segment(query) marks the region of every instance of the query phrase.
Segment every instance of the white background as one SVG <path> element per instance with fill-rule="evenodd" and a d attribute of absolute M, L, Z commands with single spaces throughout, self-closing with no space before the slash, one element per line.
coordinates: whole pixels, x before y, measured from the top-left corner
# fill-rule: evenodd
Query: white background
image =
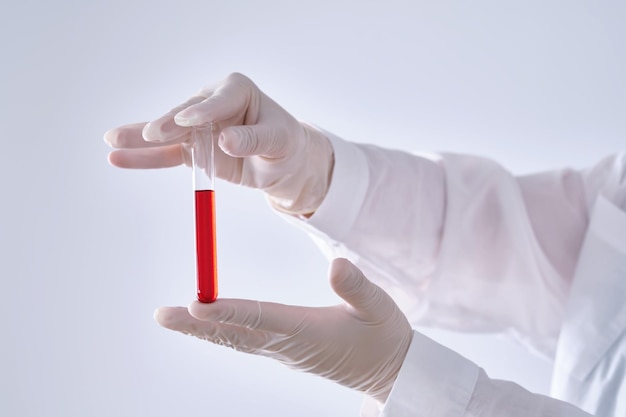
<path fill-rule="evenodd" d="M 469 152 L 495 158 L 516 173 L 569 166 L 583 167 L 624 146 L 626 135 L 626 7 L 624 1 L 384 1 L 157 1 L 38 1 L 3 2 L 0 17 L 0 215 L 0 416 L 165 416 L 190 414 L 204 416 L 357 416 L 362 396 L 317 377 L 293 372 L 267 359 L 250 356 L 164 330 L 154 323 L 151 312 L 160 305 L 186 305 L 195 297 L 193 215 L 190 171 L 185 168 L 141 172 L 115 169 L 107 164 L 103 132 L 117 125 L 156 118 L 206 84 L 217 82 L 233 71 L 243 72 L 299 119 L 311 121 L 347 139 L 409 150 Z M 307 305 L 323 305 L 338 302 L 326 284 L 327 262 L 308 238 L 268 210 L 262 194 L 218 181 L 217 192 L 220 295 Z M 431 336 L 479 363 L 494 377 L 511 379 L 536 392 L 547 392 L 551 365 L 496 337 L 459 335 L 427 330 Z"/>

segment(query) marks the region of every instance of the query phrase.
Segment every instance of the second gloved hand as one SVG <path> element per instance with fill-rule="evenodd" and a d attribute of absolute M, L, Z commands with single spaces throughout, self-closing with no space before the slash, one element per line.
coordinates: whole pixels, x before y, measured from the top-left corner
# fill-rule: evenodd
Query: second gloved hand
<path fill-rule="evenodd" d="M 366 279 L 357 268 L 345 259 L 337 259 L 332 262 L 329 275 L 332 288 L 346 303 L 328 307 L 303 307 L 248 300 L 220 299 L 211 304 L 192 303 L 189 308 L 161 308 L 155 312 L 155 318 L 162 326 L 240 351 L 272 358 L 292 368 L 312 373 L 365 393 L 382 403 L 386 401 L 404 360 L 412 338 L 412 330 L 406 318 L 393 301 L 384 291 Z"/>

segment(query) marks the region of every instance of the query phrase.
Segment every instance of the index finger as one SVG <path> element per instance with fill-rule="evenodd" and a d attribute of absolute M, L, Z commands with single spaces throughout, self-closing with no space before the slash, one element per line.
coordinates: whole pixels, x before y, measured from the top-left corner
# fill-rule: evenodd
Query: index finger
<path fill-rule="evenodd" d="M 206 96 L 201 95 L 197 95 L 188 99 L 188 100 L 172 109 L 164 115 L 146 124 L 143 129 L 143 137 L 146 141 L 153 142 L 166 142 L 171 143 L 189 132 L 189 127 L 182 126 L 176 123 L 173 117 L 182 110 L 183 110 L 206 99 Z"/>

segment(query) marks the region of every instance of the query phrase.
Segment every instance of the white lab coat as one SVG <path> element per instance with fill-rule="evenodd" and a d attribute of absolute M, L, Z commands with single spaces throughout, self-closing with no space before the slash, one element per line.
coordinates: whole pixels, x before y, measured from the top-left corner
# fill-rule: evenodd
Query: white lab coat
<path fill-rule="evenodd" d="M 321 207 L 310 219 L 294 221 L 312 236 L 329 257 L 347 256 L 371 279 L 391 295 L 413 324 L 465 331 L 490 331 L 510 334 L 527 347 L 554 360 L 552 397 L 533 394 L 514 383 L 490 379 L 477 365 L 417 332 L 387 403 L 381 409 L 366 399 L 362 412 L 363 416 L 415 417 L 424 416 L 583 416 L 587 412 L 603 417 L 626 417 L 626 212 L 626 153 L 609 157 L 588 170 L 567 169 L 516 178 L 492 160 L 470 156 L 450 154 L 419 155 L 348 142 L 329 134 L 336 156 L 331 186 Z"/>

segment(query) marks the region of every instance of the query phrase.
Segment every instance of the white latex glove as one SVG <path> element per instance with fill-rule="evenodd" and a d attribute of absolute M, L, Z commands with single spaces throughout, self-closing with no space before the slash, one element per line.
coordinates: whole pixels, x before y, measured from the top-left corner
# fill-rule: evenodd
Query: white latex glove
<path fill-rule="evenodd" d="M 275 207 L 290 214 L 311 214 L 319 207 L 328 189 L 333 165 L 333 150 L 328 140 L 322 133 L 310 126 L 298 121 L 262 92 L 251 80 L 240 74 L 232 74 L 214 87 L 202 89 L 198 94 L 161 117 L 149 123 L 138 123 L 119 127 L 106 132 L 104 139 L 111 147 L 119 149 L 110 153 L 109 160 L 112 165 L 125 168 L 159 168 L 190 164 L 189 149 L 182 144 L 189 140 L 191 127 L 212 123 L 217 141 L 215 156 L 215 172 L 218 177 L 231 182 L 264 190 Z"/>
<path fill-rule="evenodd" d="M 346 303 L 328 307 L 303 307 L 248 300 L 220 299 L 211 304 L 193 302 L 188 309 L 183 307 L 162 307 L 155 312 L 155 319 L 164 327 L 197 337 L 213 343 L 230 347 L 236 350 L 272 358 L 294 369 L 312 373 L 365 393 L 382 403 L 386 401 L 404 360 L 412 338 L 412 330 L 406 318 L 393 301 L 384 291 L 366 279 L 356 267 L 345 259 L 337 259 L 332 262 L 329 273 L 331 287 Z"/>

